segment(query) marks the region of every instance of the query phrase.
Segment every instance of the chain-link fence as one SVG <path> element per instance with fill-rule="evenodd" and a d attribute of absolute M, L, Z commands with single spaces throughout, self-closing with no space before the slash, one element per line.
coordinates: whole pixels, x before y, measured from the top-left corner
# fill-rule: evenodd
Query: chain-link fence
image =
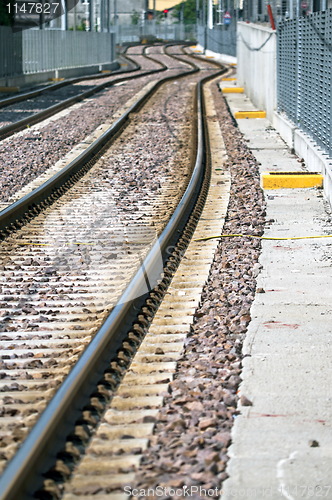
<path fill-rule="evenodd" d="M 121 24 L 112 27 L 116 34 L 117 43 L 122 44 L 130 42 L 138 42 L 144 40 L 152 40 L 157 39 L 167 41 L 177 40 L 196 41 L 196 25 L 188 25 L 181 23 L 173 24 L 152 22 L 146 22 L 141 25 L 125 25 Z"/>
<path fill-rule="evenodd" d="M 278 32 L 277 77 L 277 94 L 278 110 L 285 113 L 298 127 L 314 139 L 323 150 L 332 156 L 331 119 L 332 108 L 331 104 L 332 30 L 332 9 L 283 22 L 279 27 Z"/>
<path fill-rule="evenodd" d="M 208 28 L 203 26 L 198 26 L 198 36 L 197 36 L 199 44 L 203 46 L 204 48 L 212 51 L 217 53 L 224 54 L 232 56 L 236 56 L 236 39 L 237 35 L 236 28 L 236 21 L 227 26 L 220 25 L 222 26 L 215 25 L 213 29 Z"/>

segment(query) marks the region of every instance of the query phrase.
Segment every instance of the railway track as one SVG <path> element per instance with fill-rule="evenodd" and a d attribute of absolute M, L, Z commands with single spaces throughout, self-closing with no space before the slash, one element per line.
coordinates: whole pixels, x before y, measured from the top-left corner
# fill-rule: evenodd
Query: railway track
<path fill-rule="evenodd" d="M 25 185 L 58 162 L 62 162 L 62 158 L 80 143 L 85 141 L 86 137 L 111 119 L 115 120 L 123 114 L 123 109 L 132 98 L 131 105 L 134 101 L 136 94 L 142 90 L 153 81 L 157 81 L 159 73 L 156 73 L 123 82 L 103 91 L 52 116 L 38 124 L 29 127 L 2 141 L 0 145 L 0 167 L 1 201 L 10 201 L 10 197 L 16 193 L 19 188 Z M 151 66 L 161 68 L 160 63 L 147 59 L 143 54 L 132 55 L 142 66 L 144 62 Z M 168 76 L 179 72 L 177 68 L 178 62 L 168 57 Z M 163 46 L 156 47 L 159 52 L 158 57 L 163 58 Z M 8 170 L 13 174 L 8 177 Z"/>
<path fill-rule="evenodd" d="M 62 460 L 54 467 L 54 459 L 65 445 L 70 462 L 77 453 L 76 441 L 85 441 L 100 412 L 110 398 L 157 307 L 199 215 L 191 215 L 193 220 L 187 224 L 196 198 L 202 199 L 201 185 L 208 183 L 208 176 L 203 178 L 205 132 L 201 96 L 202 78 L 192 63 L 185 76 L 183 61 L 177 59 L 177 76 L 168 76 L 169 85 L 149 84 L 154 95 L 148 107 L 138 111 L 148 97 L 147 88 L 136 104 L 129 107 L 115 125 L 102 130 L 98 141 L 94 142 L 67 167 L 45 182 L 36 181 L 38 187 L 1 212 L 0 218 L 3 240 L 1 271 L 3 285 L 1 298 L 3 313 L 1 364 L 1 446 L 2 468 L 13 457 L 3 473 L 0 486 L 4 498 L 29 498 L 43 483 L 41 475 L 51 468 L 50 479 L 67 475 L 69 465 Z M 198 152 L 194 163 L 187 138 L 196 136 L 195 127 L 189 118 L 198 109 Z M 57 485 L 51 480 L 43 485 L 50 495 L 56 495 Z M 169 247 L 178 244 L 179 233 L 185 226 L 187 232 L 172 256 Z M 206 62 L 204 78 L 216 76 L 217 70 Z M 156 129 L 163 140 L 163 151 L 153 139 Z M 124 122 L 128 125 L 120 136 L 119 128 Z M 192 101 L 198 84 L 197 103 Z M 104 377 L 98 389 L 92 387 Z M 123 171 L 130 166 L 124 182 Z"/>
<path fill-rule="evenodd" d="M 84 100 L 105 89 L 114 85 L 120 84 L 126 81 L 153 74 L 168 69 L 165 65 L 145 56 L 146 47 L 140 47 L 141 54 L 137 53 L 134 59 L 128 56 L 122 55 L 121 57 L 127 61 L 126 65 L 130 68 L 110 75 L 94 75 L 89 77 L 72 79 L 52 85 L 51 87 L 45 87 L 0 101 L 0 139 L 8 137 L 25 128 L 40 122 L 64 109 L 67 109 L 76 103 Z M 102 79 L 102 83 L 98 82 Z"/>

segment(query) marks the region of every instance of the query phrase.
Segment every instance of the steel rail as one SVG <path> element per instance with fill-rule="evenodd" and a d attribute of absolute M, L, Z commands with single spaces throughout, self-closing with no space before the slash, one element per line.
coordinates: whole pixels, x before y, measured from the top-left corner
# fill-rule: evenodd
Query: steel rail
<path fill-rule="evenodd" d="M 0 231 L 4 234 L 9 231 L 17 228 L 14 226 L 28 216 L 39 214 L 37 207 L 46 202 L 50 203 L 58 197 L 59 190 L 63 190 L 67 183 L 77 174 L 82 170 L 87 163 L 95 157 L 98 153 L 126 124 L 130 118 L 130 114 L 139 110 L 143 105 L 162 84 L 173 79 L 186 76 L 199 70 L 192 65 L 193 69 L 185 71 L 175 76 L 168 76 L 155 82 L 151 89 L 139 99 L 117 120 L 95 141 L 81 153 L 81 154 L 43 184 L 9 206 L 0 212 Z"/>
<path fill-rule="evenodd" d="M 85 75 L 78 77 L 69 78 L 57 83 L 52 84 L 33 90 L 29 91 L 10 97 L 0 100 L 0 108 L 6 107 L 12 104 L 36 97 L 50 91 L 56 90 L 65 86 L 77 83 L 82 81 L 94 79 L 99 79 L 106 78 L 115 74 L 119 74 L 132 72 L 141 69 L 139 64 L 134 61 L 128 56 L 122 53 L 121 56 L 129 60 L 134 66 L 134 67 L 127 70 L 116 69 L 116 70 L 109 74 L 104 74 L 96 73 L 98 74 Z"/>
<path fill-rule="evenodd" d="M 149 295 L 146 291 L 146 273 L 150 276 L 156 276 L 160 274 L 159 262 L 160 252 L 165 263 L 168 258 L 167 248 L 178 241 L 182 231 L 199 196 L 205 173 L 206 128 L 204 124 L 204 108 L 202 88 L 204 83 L 222 72 L 221 70 L 202 79 L 197 86 L 197 152 L 195 164 L 190 181 L 172 217 L 144 260 L 138 272 L 132 280 L 116 306 L 92 340 L 58 390 L 15 456 L 7 466 L 0 481 L 0 500 L 25 500 L 32 499 L 35 491 L 41 487 L 43 474 L 49 469 L 54 462 L 56 454 L 60 451 L 93 390 L 121 346 L 139 311 Z"/>
<path fill-rule="evenodd" d="M 75 96 L 69 98 L 58 103 L 21 120 L 18 121 L 0 128 L 0 140 L 10 136 L 19 131 L 27 127 L 37 123 L 47 118 L 64 109 L 66 109 L 76 103 L 81 101 L 94 94 L 99 92 L 105 88 L 113 86 L 118 83 L 129 80 L 139 78 L 163 71 L 167 70 L 167 68 L 163 63 L 156 61 L 162 66 L 161 69 L 156 69 L 147 71 L 137 74 L 127 76 L 123 76 L 115 79 L 110 82 L 105 82 Z"/>

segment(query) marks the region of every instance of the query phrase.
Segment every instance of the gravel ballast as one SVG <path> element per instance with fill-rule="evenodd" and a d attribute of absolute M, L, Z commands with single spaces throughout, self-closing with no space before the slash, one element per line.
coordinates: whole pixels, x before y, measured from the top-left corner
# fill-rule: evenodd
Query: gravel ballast
<path fill-rule="evenodd" d="M 162 231 L 183 194 L 191 168 L 191 141 L 186 140 L 193 135 L 194 91 L 199 75 L 195 73 L 184 80 L 177 79 L 160 88 L 140 112 L 133 116 L 131 122 L 87 174 L 50 207 L 14 235 L 3 242 L 0 269 L 1 286 L 0 311 L 2 322 L 0 339 L 9 344 L 8 353 L 3 345 L 0 362 L 0 379 L 3 384 L 0 388 L 0 469 L 5 466 L 47 402 L 50 394 L 42 391 L 27 397 L 26 379 L 48 380 L 48 387 L 55 389 L 72 366 L 83 349 L 112 308 L 149 248 L 149 241 Z M 134 251 L 135 237 L 139 241 L 143 234 L 148 242 L 143 249 L 144 238 L 136 257 Z M 44 347 L 46 343 L 58 340 L 60 344 Z M 76 340 L 76 331 L 80 341 L 77 346 L 70 343 Z M 12 418 L 9 426 L 3 419 Z"/>
<path fill-rule="evenodd" d="M 81 105 L 75 105 L 65 117 L 60 113 L 59 118 L 48 121 L 46 125 L 40 124 L 17 134 L 3 141 L 0 145 L 0 178 L 1 194 L 0 201 L 6 202 L 16 191 L 27 184 L 40 175 L 62 158 L 76 145 L 95 130 L 99 126 L 109 120 L 130 99 L 147 84 L 164 76 L 179 73 L 179 69 L 171 69 L 166 72 L 158 73 L 132 80 L 120 85 L 105 90 L 84 101 Z M 144 70 L 159 68 L 156 62 L 145 59 Z M 173 67 L 178 67 L 178 62 L 166 56 L 169 68 L 171 59 Z M 140 64 L 142 62 L 142 56 L 138 56 Z M 153 56 L 158 59 L 158 53 Z M 165 56 L 160 56 L 162 60 Z"/>
<path fill-rule="evenodd" d="M 164 400 L 164 405 L 159 414 L 150 448 L 146 451 L 133 488 L 143 489 L 163 487 L 165 494 L 157 498 L 171 498 L 170 489 L 198 486 L 198 491 L 192 494 L 191 498 L 203 498 L 199 491 L 210 490 L 209 498 L 219 498 L 222 484 L 226 477 L 227 449 L 231 441 L 231 427 L 238 413 L 239 398 L 243 407 L 251 404 L 245 394 L 237 394 L 241 378 L 242 344 L 250 318 L 250 309 L 255 294 L 257 273 L 259 269 L 258 259 L 261 245 L 259 240 L 239 237 L 221 239 L 210 272 L 209 279 L 203 291 L 201 305 L 195 314 L 195 320 L 178 365 L 175 377 Z M 263 231 L 265 208 L 263 194 L 259 184 L 258 163 L 249 150 L 240 132 L 234 125 L 223 99 L 214 85 L 213 92 L 217 113 L 228 155 L 225 168 L 229 169 L 232 178 L 231 195 L 228 212 L 223 232 L 227 234 L 242 233 L 261 235 Z"/>

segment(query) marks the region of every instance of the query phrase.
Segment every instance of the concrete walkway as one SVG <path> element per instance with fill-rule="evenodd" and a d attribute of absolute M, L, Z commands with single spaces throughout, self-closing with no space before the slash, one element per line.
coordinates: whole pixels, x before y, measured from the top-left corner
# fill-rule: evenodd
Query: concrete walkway
<path fill-rule="evenodd" d="M 257 278 L 257 293 L 251 312 L 252 318 L 245 341 L 241 393 L 252 402 L 252 406 L 242 406 L 234 425 L 228 470 L 229 478 L 224 484 L 221 500 L 255 499 L 332 499 L 332 246 L 332 238 L 295 240 L 263 241 L 260 261 L 262 268 Z M 324 200 L 321 188 L 265 190 L 268 223 L 264 236 L 287 237 L 332 234 L 332 226 L 329 208 Z M 302 171 L 305 167 L 288 149 L 266 119 L 242 119 L 237 121 L 253 153 L 261 164 L 261 171 Z M 244 94 L 225 94 L 232 111 L 255 109 Z M 222 86 L 230 87 L 230 82 L 222 82 Z"/>

